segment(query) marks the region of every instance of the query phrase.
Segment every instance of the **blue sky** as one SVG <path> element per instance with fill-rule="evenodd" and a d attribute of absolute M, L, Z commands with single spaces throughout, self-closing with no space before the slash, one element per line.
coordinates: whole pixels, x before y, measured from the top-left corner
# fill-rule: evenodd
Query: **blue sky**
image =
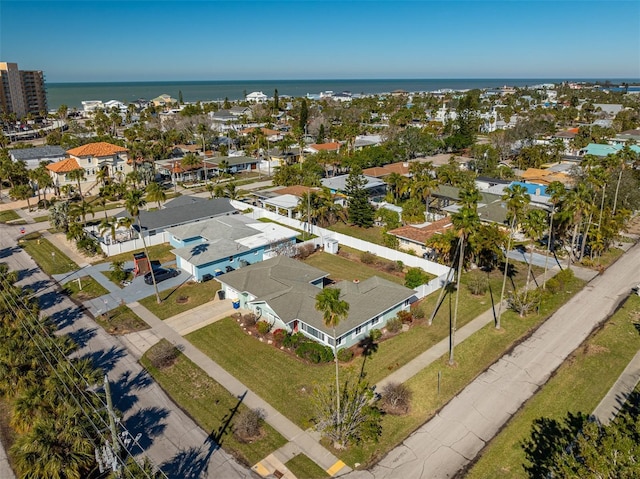
<path fill-rule="evenodd" d="M 23 1 L 0 0 L 0 61 L 18 62 L 20 69 L 44 70 L 49 82 L 96 81 L 324 79 L 423 78 L 640 78 L 640 3 L 636 1 L 557 1 L 553 0 L 467 1 L 292 1 L 161 1 Z"/>

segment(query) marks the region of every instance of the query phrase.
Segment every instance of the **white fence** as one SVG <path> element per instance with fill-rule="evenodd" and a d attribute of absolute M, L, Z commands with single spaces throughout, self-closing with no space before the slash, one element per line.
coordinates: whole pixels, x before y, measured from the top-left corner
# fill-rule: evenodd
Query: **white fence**
<path fill-rule="evenodd" d="M 143 248 L 143 243 L 141 238 L 131 240 L 122 242 L 116 242 L 108 245 L 101 242 L 99 244 L 107 257 L 136 250 Z M 165 243 L 169 241 L 168 235 L 164 232 L 151 236 L 145 237 L 145 243 L 147 247 Z"/>
<path fill-rule="evenodd" d="M 249 213 L 254 219 L 267 218 L 297 229 L 308 231 L 321 239 L 314 244 L 323 244 L 325 239 L 335 239 L 341 244 L 362 251 L 367 251 L 383 258 L 394 261 L 400 261 L 404 264 L 411 267 L 419 267 L 429 273 L 438 276 L 427 283 L 416 288 L 416 297 L 421 298 L 439 289 L 445 284 L 450 268 L 444 265 L 386 247 L 375 244 L 313 225 L 309 225 L 298 220 L 280 215 L 258 207 L 253 207 L 253 212 Z M 247 204 L 231 199 L 231 205 L 242 211 L 247 208 Z"/>

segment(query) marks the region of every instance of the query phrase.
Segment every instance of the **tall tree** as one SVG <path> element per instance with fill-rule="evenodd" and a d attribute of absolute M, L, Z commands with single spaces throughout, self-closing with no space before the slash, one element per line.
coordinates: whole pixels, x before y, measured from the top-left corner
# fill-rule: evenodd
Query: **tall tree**
<path fill-rule="evenodd" d="M 337 419 L 337 427 L 341 424 L 340 411 L 339 368 L 337 350 L 337 340 L 336 329 L 340 322 L 348 317 L 349 309 L 349 304 L 344 300 L 340 299 L 341 290 L 334 288 L 325 288 L 316 295 L 316 301 L 315 308 L 319 311 L 323 313 L 323 319 L 325 326 L 332 328 L 333 334 L 333 343 L 335 367 Z"/>
<path fill-rule="evenodd" d="M 146 188 L 147 197 L 148 201 L 157 202 L 158 208 L 161 209 L 161 202 L 166 201 L 167 196 L 162 186 L 156 182 L 151 182 Z"/>
<path fill-rule="evenodd" d="M 144 192 L 140 190 L 129 190 L 125 196 L 125 208 L 130 215 L 136 219 L 138 225 L 140 237 L 143 243 L 143 248 L 147 257 L 149 262 L 151 262 L 146 244 L 140 219 L 140 209 L 146 205 L 146 201 L 144 198 Z M 161 303 L 154 272 L 153 267 L 151 267 L 150 271 L 155 293 L 157 302 L 159 305 Z"/>
<path fill-rule="evenodd" d="M 71 180 L 77 182 L 78 190 L 80 197 L 83 198 L 81 186 L 81 182 L 85 181 L 86 177 L 86 173 L 84 168 L 77 168 L 67 173 L 67 177 Z"/>
<path fill-rule="evenodd" d="M 346 191 L 349 198 L 348 203 L 348 211 L 349 221 L 353 224 L 361 227 L 368 228 L 372 226 L 374 221 L 375 211 L 369 200 L 368 194 L 365 188 L 367 181 L 362 174 L 362 170 L 358 167 L 353 167 L 346 181 Z"/>

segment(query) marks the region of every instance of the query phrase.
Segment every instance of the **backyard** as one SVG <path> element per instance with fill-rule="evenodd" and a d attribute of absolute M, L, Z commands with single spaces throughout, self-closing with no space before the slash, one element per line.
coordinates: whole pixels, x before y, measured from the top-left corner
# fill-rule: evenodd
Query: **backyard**
<path fill-rule="evenodd" d="M 319 251 L 317 251 L 302 261 L 312 266 L 320 269 L 328 273 L 331 280 L 336 281 L 344 280 L 349 281 L 358 280 L 362 281 L 374 276 L 378 276 L 398 284 L 404 285 L 404 274 L 395 275 L 385 271 L 381 268 L 365 264 L 359 261 L 352 261 L 342 256 Z"/>

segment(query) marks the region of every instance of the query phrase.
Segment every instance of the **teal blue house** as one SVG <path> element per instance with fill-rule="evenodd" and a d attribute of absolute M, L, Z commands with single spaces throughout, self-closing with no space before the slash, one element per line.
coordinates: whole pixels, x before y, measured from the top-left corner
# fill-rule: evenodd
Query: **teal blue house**
<path fill-rule="evenodd" d="M 174 248 L 172 252 L 176 257 L 177 267 L 192 275 L 198 281 L 202 281 L 204 275 L 218 276 L 232 270 L 244 267 L 268 259 L 285 250 L 290 250 L 295 243 L 298 232 L 277 224 L 261 222 L 242 215 L 228 215 L 167 229 L 169 241 Z"/>
<path fill-rule="evenodd" d="M 218 278 L 227 297 L 240 303 L 241 307 L 253 311 L 260 320 L 269 322 L 273 329 L 283 329 L 291 333 L 300 332 L 324 345 L 333 346 L 335 341 L 338 348 L 353 346 L 368 335 L 370 330 L 384 328 L 389 320 L 395 317 L 399 312 L 408 310 L 416 291 L 375 276 L 359 282 L 343 281 L 329 286 L 340 289 L 342 298 L 349 304 L 348 318 L 338 324 L 334 338 L 333 330 L 324 324 L 322 313 L 315 309 L 316 295 L 326 286 L 328 273 L 291 258 L 282 256 L 272 258 L 226 274 Z"/>
<path fill-rule="evenodd" d="M 597 144 L 591 143 L 581 150 L 582 155 L 592 155 L 601 157 L 605 157 L 611 154 L 615 154 L 623 149 L 623 145 L 618 144 L 614 145 L 608 144 Z M 640 154 L 640 146 L 636 145 L 630 145 L 630 149 L 635 152 Z"/>

